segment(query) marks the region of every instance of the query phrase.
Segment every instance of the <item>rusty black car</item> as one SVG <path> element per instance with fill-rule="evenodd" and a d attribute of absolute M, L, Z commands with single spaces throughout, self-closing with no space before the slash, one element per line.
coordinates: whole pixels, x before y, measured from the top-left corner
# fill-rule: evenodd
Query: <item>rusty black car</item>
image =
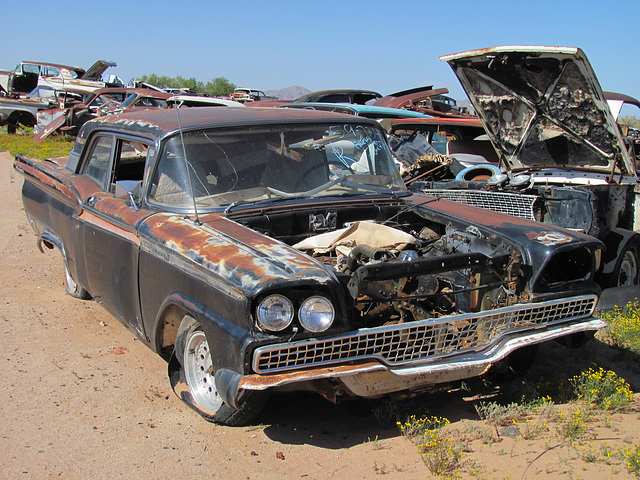
<path fill-rule="evenodd" d="M 57 249 L 62 255 L 68 294 L 96 300 L 168 362 L 169 378 L 177 395 L 207 420 L 230 425 L 244 424 L 256 416 L 273 389 L 313 389 L 331 400 L 425 391 L 437 385 L 483 374 L 490 366 L 508 363 L 510 354 L 549 340 L 577 341 L 605 325 L 592 316 L 600 292 L 592 277 L 600 262 L 601 242 L 587 235 L 407 191 L 397 171 L 382 128 L 373 120 L 326 112 L 286 109 L 206 108 L 125 113 L 93 120 L 83 126 L 69 157 L 42 161 L 16 156 L 15 167 L 25 178 L 22 201 L 41 248 Z"/>

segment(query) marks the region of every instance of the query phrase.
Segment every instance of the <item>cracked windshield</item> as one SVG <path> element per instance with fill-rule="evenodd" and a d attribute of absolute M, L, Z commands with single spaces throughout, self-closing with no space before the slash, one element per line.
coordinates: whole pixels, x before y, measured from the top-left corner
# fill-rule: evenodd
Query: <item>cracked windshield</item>
<path fill-rule="evenodd" d="M 373 126 L 347 123 L 334 125 L 283 125 L 237 130 L 202 130 L 185 132 L 170 139 L 160 157 L 152 185 L 150 200 L 154 203 L 171 206 L 192 208 L 195 200 L 198 209 L 223 207 L 239 203 L 277 199 L 313 197 L 332 195 L 357 195 L 365 193 L 396 193 L 405 191 L 382 132 Z"/>

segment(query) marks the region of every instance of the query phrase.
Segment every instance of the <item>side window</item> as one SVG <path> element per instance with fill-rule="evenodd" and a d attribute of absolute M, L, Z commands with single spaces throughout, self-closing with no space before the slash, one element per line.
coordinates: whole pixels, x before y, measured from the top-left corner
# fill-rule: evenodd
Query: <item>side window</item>
<path fill-rule="evenodd" d="M 131 180 L 142 181 L 144 177 L 145 166 L 149 149 L 149 145 L 133 140 L 124 140 L 118 140 L 119 146 L 116 157 L 115 170 L 113 180 L 112 191 L 115 191 L 115 182 L 123 180 Z"/>
<path fill-rule="evenodd" d="M 43 67 L 42 70 L 41 75 L 44 76 L 49 77 L 60 76 L 60 72 L 57 68 L 49 66 L 45 67 Z"/>
<path fill-rule="evenodd" d="M 94 142 L 88 158 L 87 158 L 83 168 L 82 174 L 90 178 L 103 188 L 105 188 L 109 174 L 110 156 L 113 143 L 113 137 L 109 136 L 99 136 Z"/>

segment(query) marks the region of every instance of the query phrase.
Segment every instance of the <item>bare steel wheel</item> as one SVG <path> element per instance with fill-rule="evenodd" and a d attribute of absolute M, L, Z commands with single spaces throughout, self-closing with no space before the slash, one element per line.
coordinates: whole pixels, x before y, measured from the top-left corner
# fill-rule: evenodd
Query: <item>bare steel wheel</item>
<path fill-rule="evenodd" d="M 182 364 L 184 369 L 185 379 L 195 403 L 199 407 L 205 410 L 211 415 L 215 415 L 221 407 L 223 403 L 216 388 L 212 362 L 209 347 L 204 332 L 199 328 L 190 331 L 186 340 L 185 345 Z"/>
<path fill-rule="evenodd" d="M 626 286 L 638 284 L 638 276 L 639 272 L 638 267 L 638 255 L 637 250 L 633 247 L 631 247 L 626 249 L 622 257 L 618 272 L 618 277 L 617 286 Z"/>
<path fill-rule="evenodd" d="M 257 416 L 269 399 L 269 391 L 242 391 L 235 400 L 236 404 L 234 409 L 225 403 L 216 385 L 213 359 L 216 359 L 216 352 L 211 350 L 210 346 L 202 327 L 193 317 L 186 315 L 182 321 L 177 336 L 173 355 L 169 363 L 169 375 L 174 392 L 190 407 L 196 411 L 208 421 L 233 426 L 245 425 Z"/>

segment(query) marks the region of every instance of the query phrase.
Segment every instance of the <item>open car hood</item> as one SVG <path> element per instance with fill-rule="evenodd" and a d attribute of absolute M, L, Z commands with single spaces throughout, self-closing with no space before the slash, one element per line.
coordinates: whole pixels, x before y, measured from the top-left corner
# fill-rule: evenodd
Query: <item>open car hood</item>
<path fill-rule="evenodd" d="M 100 81 L 104 72 L 110 67 L 114 67 L 118 65 L 112 61 L 99 60 L 91 66 L 84 74 L 81 79 L 87 80 Z"/>
<path fill-rule="evenodd" d="M 602 172 L 635 175 L 635 170 L 626 151 L 619 131 L 594 72 L 584 53 L 578 47 L 504 46 L 443 56 L 440 60 L 448 62 L 459 79 L 480 117 L 503 163 L 512 170 L 553 168 L 580 169 Z"/>

